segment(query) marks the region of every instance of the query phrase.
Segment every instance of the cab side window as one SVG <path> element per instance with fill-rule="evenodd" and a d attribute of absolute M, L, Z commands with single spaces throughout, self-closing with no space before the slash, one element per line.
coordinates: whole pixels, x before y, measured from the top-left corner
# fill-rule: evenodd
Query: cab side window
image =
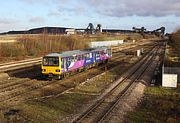
<path fill-rule="evenodd" d="M 78 55 L 80 56 L 76 56 L 78 57 L 78 61 L 81 60 L 82 60 L 82 55 Z"/>
<path fill-rule="evenodd" d="M 63 69 L 64 65 L 64 58 L 61 58 L 61 66 Z"/>

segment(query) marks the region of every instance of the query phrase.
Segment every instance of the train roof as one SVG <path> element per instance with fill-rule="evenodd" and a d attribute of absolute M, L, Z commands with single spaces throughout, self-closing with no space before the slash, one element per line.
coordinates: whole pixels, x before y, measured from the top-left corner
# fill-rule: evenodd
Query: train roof
<path fill-rule="evenodd" d="M 74 50 L 72 51 L 67 51 L 59 53 L 52 53 L 45 56 L 49 57 L 65 57 L 77 55 L 87 53 L 87 52 L 79 50 Z"/>
<path fill-rule="evenodd" d="M 87 53 L 93 51 L 91 52 L 96 51 L 110 49 L 107 47 L 97 47 L 95 48 L 88 48 L 83 50 L 79 50 L 67 51 L 59 53 L 51 53 L 45 56 L 50 57 L 66 57 L 78 55 Z"/>
<path fill-rule="evenodd" d="M 59 57 L 60 54 L 58 53 L 51 53 L 46 55 L 48 57 Z"/>
<path fill-rule="evenodd" d="M 87 48 L 82 51 L 93 51 L 102 50 L 111 49 L 109 47 L 103 46 L 104 47 L 100 47 L 88 48 Z"/>
<path fill-rule="evenodd" d="M 95 50 L 101 50 L 112 49 L 109 47 L 104 46 L 102 47 L 96 47 Z"/>
<path fill-rule="evenodd" d="M 62 52 L 61 55 L 61 57 L 66 57 L 75 55 L 87 53 L 80 50 L 74 50 L 72 51 Z"/>

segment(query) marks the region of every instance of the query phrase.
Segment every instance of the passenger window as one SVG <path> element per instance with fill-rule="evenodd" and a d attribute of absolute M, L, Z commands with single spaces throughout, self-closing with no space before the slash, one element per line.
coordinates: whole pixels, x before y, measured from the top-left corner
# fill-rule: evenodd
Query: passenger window
<path fill-rule="evenodd" d="M 89 57 L 92 58 L 92 53 L 89 53 Z"/>
<path fill-rule="evenodd" d="M 85 54 L 83 56 L 85 60 L 87 58 L 87 54 Z"/>
<path fill-rule="evenodd" d="M 75 61 L 77 61 L 78 60 L 76 55 L 75 57 Z"/>
<path fill-rule="evenodd" d="M 102 50 L 100 54 L 103 55 L 104 53 Z"/>
<path fill-rule="evenodd" d="M 86 57 L 89 58 L 90 58 L 89 52 L 87 55 L 86 53 Z"/>
<path fill-rule="evenodd" d="M 107 50 L 104 50 L 104 54 L 107 54 Z"/>
<path fill-rule="evenodd" d="M 71 58 L 67 58 L 67 65 L 69 66 L 71 63 Z"/>
<path fill-rule="evenodd" d="M 70 61 L 73 62 L 74 61 L 74 57 L 70 57 Z"/>
<path fill-rule="evenodd" d="M 82 60 L 82 56 L 80 56 L 82 55 L 78 56 L 78 60 Z"/>
<path fill-rule="evenodd" d="M 96 56 L 99 57 L 100 56 L 99 52 L 96 52 Z"/>

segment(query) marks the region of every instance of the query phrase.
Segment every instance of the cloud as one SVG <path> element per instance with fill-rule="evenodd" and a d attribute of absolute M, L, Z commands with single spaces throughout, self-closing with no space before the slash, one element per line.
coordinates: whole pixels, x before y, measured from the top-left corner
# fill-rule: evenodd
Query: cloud
<path fill-rule="evenodd" d="M 178 0 L 97 0 L 99 1 L 95 0 L 88 1 L 86 0 L 85 2 L 94 9 L 97 13 L 108 16 L 120 17 L 136 15 L 137 16 L 150 16 L 161 17 L 171 15 L 180 16 L 180 1 Z"/>
<path fill-rule="evenodd" d="M 52 11 L 48 13 L 48 16 L 55 16 L 56 17 L 61 15 L 61 13 L 59 12 Z"/>
<path fill-rule="evenodd" d="M 13 19 L 9 18 L 0 18 L 0 25 L 1 29 L 0 32 L 9 31 L 9 30 L 18 29 L 20 27 L 22 27 L 21 23 L 22 25 L 22 21 L 20 20 Z"/>
<path fill-rule="evenodd" d="M 40 23 L 44 22 L 44 18 L 40 17 L 33 17 L 29 19 L 29 22 L 34 23 Z"/>
<path fill-rule="evenodd" d="M 79 4 L 77 5 L 73 5 L 69 6 L 65 5 L 59 5 L 58 10 L 58 11 L 62 13 L 66 13 L 75 15 L 79 15 L 82 14 L 87 13 L 86 8 L 83 6 Z M 86 15 L 87 17 L 87 14 Z"/>
<path fill-rule="evenodd" d="M 26 3 L 29 4 L 45 4 L 49 3 L 49 0 L 39 0 L 41 1 L 35 0 L 21 0 L 21 1 Z"/>
<path fill-rule="evenodd" d="M 14 23 L 13 22 L 9 20 L 5 19 L 0 19 L 0 25 L 6 25 Z"/>
<path fill-rule="evenodd" d="M 52 1 L 47 0 L 43 0 L 39 1 L 35 0 L 21 0 L 29 4 L 38 4 L 49 5 L 51 4 L 59 6 L 59 10 L 64 11 L 70 12 L 74 14 L 82 14 L 86 13 L 90 11 L 99 14 L 107 16 L 120 17 L 136 15 L 137 16 L 150 16 L 161 17 L 171 15 L 180 16 L 180 0 L 50 0 Z M 52 13 L 51 13 L 52 15 L 54 14 Z"/>
<path fill-rule="evenodd" d="M 66 22 L 70 20 L 69 18 L 63 18 L 63 21 L 67 21 Z"/>
<path fill-rule="evenodd" d="M 60 4 L 58 3 L 64 4 L 68 3 L 69 0 L 21 0 L 21 1 L 26 3 L 29 4 L 42 4 L 46 5 L 53 4 L 58 4 L 56 3 Z"/>

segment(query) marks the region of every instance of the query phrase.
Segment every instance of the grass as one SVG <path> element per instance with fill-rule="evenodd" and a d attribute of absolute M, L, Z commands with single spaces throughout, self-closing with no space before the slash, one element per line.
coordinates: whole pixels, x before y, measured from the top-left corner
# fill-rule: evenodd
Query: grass
<path fill-rule="evenodd" d="M 92 103 L 93 100 L 97 98 L 100 93 L 106 88 L 107 88 L 109 84 L 113 82 L 119 75 L 123 71 L 128 70 L 125 67 L 120 70 L 122 71 L 119 70 L 120 66 L 116 66 L 118 67 L 109 72 L 108 71 L 105 79 L 105 75 L 103 76 L 96 77 L 91 81 L 74 89 L 71 93 L 66 93 L 58 97 L 45 98 L 45 99 L 41 98 L 22 103 L 19 105 L 11 107 L 11 108 L 19 110 L 18 114 L 12 116 L 8 116 L 11 118 L 5 118 L 5 120 L 10 119 L 9 122 L 24 122 L 24 121 L 23 117 L 27 118 L 26 122 L 41 123 L 58 122 L 62 122 L 62 120 L 66 120 L 64 121 L 67 122 L 66 118 L 73 116 L 73 117 L 84 110 L 88 105 Z M 130 67 L 132 64 L 127 63 L 128 66 Z M 1 112 L 0 114 L 0 119 L 1 117 Z M 3 113 L 2 116 L 3 118 Z"/>
<path fill-rule="evenodd" d="M 168 42 L 167 53 L 166 51 L 167 55 L 167 56 L 165 64 L 166 66 L 175 67 L 180 67 L 180 29 L 175 32 L 171 34 L 170 39 Z"/>
<path fill-rule="evenodd" d="M 130 40 L 137 40 L 137 41 L 143 38 L 143 36 L 139 34 L 135 33 L 129 34 L 117 34 L 119 35 L 109 33 L 105 33 L 94 35 L 72 35 L 68 36 L 60 35 L 50 35 L 43 33 L 44 34 L 34 35 L 30 35 L 26 34 L 22 35 L 8 35 L 0 36 L 0 40 L 4 40 L 4 42 L 9 41 L 16 41 L 13 43 L 0 43 L 0 61 L 2 62 L 6 62 L 14 60 L 19 60 L 27 58 L 39 57 L 49 53 L 56 52 L 60 52 L 69 50 L 82 49 L 89 47 L 88 46 L 88 42 L 93 41 L 113 40 L 123 40 L 121 39 Z M 151 35 L 149 35 L 148 38 L 155 38 Z"/>
<path fill-rule="evenodd" d="M 171 44 L 177 52 L 177 53 L 180 57 L 180 29 L 176 31 L 177 32 L 172 33 L 171 40 L 172 43 Z"/>
<path fill-rule="evenodd" d="M 41 99 L 29 101 L 20 105 L 12 107 L 14 108 L 12 109 L 18 110 L 18 113 L 14 115 L 9 115 L 6 117 L 3 116 L 3 112 L 0 112 L 0 122 L 10 122 L 17 123 L 21 122 L 34 123 L 49 123 L 58 122 L 68 116 L 68 114 L 73 114 L 77 112 L 78 111 L 82 111 L 82 110 L 81 106 L 91 100 L 92 97 L 93 99 L 93 96 L 85 95 L 74 93 L 68 93 L 59 97 L 46 99 Z"/>
<path fill-rule="evenodd" d="M 180 89 L 170 89 L 158 87 L 148 87 L 145 91 L 145 95 L 143 99 L 139 105 L 134 111 L 129 113 L 126 118 L 128 123 L 129 122 L 137 123 L 144 122 L 148 122 L 155 123 L 153 122 L 162 123 L 175 123 L 180 122 L 179 117 L 180 119 L 180 103 L 179 105 L 180 99 Z"/>
<path fill-rule="evenodd" d="M 43 100 L 36 100 L 27 103 L 22 107 L 22 111 L 23 115 L 25 115 L 31 119 L 33 119 L 34 122 L 48 122 L 46 123 L 53 122 L 58 122 L 60 118 L 61 119 L 62 119 L 68 115 L 66 114 L 72 114 L 76 112 L 76 110 L 81 110 L 79 109 L 83 103 L 87 103 L 87 101 L 91 99 L 88 98 L 92 98 L 90 96 L 73 93 L 69 93 L 71 94 L 64 94 L 64 95 L 60 97 Z M 80 102 L 82 103 L 79 103 Z"/>
<path fill-rule="evenodd" d="M 88 94 L 94 93 L 99 94 L 105 87 L 111 83 L 114 76 L 113 73 L 111 73 L 107 72 L 106 76 L 105 74 L 99 77 L 94 78 L 93 80 L 83 85 L 78 87 L 73 90 L 75 93 L 90 93 Z"/>
<path fill-rule="evenodd" d="M 4 43 L 8 42 L 6 43 L 11 42 L 16 42 L 17 41 L 17 37 L 18 38 L 22 35 L 0 35 L 0 43 Z"/>
<path fill-rule="evenodd" d="M 54 122 L 60 122 L 59 119 L 62 119 L 66 117 L 69 117 L 77 112 L 81 112 L 83 109 L 82 110 L 82 105 L 86 107 L 87 104 L 92 102 L 93 99 L 95 99 L 96 95 L 90 95 L 96 93 L 98 94 L 110 84 L 114 79 L 118 78 L 119 74 L 120 74 L 126 70 L 125 67 L 129 67 L 133 64 L 131 63 L 125 62 L 122 68 L 121 64 L 120 66 L 116 66 L 116 68 L 111 71 L 107 73 L 107 78 L 106 80 L 104 76 L 93 80 L 93 82 L 88 83 L 79 88 L 77 88 L 71 93 L 67 93 L 56 98 L 43 99 L 33 100 L 14 107 L 13 108 L 20 110 L 18 114 L 22 117 L 19 118 L 17 114 L 14 119 L 21 119 L 19 120 L 13 120 L 16 122 L 23 122 L 23 117 L 28 117 L 26 118 L 30 120 L 27 122 L 41 122 L 45 123 Z M 64 85 L 71 86 L 73 86 L 68 83 L 64 83 Z M 50 93 L 47 88 L 45 92 Z M 4 116 L 0 114 L 0 118 Z M 83 94 L 84 92 L 88 94 Z M 136 60 L 138 59 L 133 59 Z M 1 123 L 1 118 L 0 121 Z"/>

